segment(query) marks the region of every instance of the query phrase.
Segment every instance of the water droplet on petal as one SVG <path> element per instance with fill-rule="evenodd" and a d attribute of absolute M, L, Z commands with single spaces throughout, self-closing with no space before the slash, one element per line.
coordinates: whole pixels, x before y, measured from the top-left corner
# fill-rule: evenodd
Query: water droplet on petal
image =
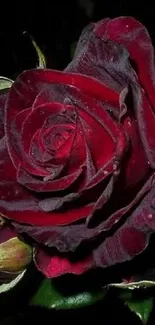
<path fill-rule="evenodd" d="M 15 190 L 15 195 L 18 195 L 19 193 L 18 189 Z"/>
<path fill-rule="evenodd" d="M 153 215 L 152 214 L 148 214 L 147 218 L 151 220 L 153 217 Z"/>
<path fill-rule="evenodd" d="M 118 163 L 114 163 L 113 165 L 113 169 L 115 172 L 118 168 Z"/>

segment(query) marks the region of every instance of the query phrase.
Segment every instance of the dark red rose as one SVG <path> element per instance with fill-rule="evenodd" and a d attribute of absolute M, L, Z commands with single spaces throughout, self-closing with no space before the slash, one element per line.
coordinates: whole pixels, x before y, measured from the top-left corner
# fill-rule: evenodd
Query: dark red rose
<path fill-rule="evenodd" d="M 92 268 L 103 268 L 127 261 L 139 254 L 147 247 L 151 236 L 155 229 L 155 180 L 154 176 L 155 160 L 155 76 L 153 47 L 147 31 L 141 23 L 130 17 L 122 17 L 111 20 L 105 19 L 86 27 L 79 40 L 73 60 L 64 71 L 37 69 L 23 72 L 16 80 L 9 91 L 5 104 L 5 117 L 3 117 L 4 105 L 1 104 L 1 117 L 0 168 L 0 211 L 22 235 L 27 235 L 32 238 L 35 245 L 35 264 L 48 277 L 54 277 L 67 273 L 81 274 Z"/>

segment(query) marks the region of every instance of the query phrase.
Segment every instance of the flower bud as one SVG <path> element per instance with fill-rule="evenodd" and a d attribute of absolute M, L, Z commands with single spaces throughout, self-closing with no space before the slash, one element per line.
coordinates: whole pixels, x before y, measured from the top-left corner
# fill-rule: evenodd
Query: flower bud
<path fill-rule="evenodd" d="M 15 276 L 24 270 L 31 261 L 32 257 L 32 248 L 28 245 L 17 238 L 16 234 L 8 227 L 4 225 L 3 225 L 1 226 L 0 227 L 0 277 L 1 279 L 5 279 L 6 282 L 7 278 L 9 278 L 9 279 Z"/>

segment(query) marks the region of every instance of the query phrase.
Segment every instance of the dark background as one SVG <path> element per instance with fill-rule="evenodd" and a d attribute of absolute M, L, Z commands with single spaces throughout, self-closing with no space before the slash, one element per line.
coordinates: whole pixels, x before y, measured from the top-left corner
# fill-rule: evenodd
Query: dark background
<path fill-rule="evenodd" d="M 155 14 L 153 1 L 131 1 L 125 0 L 121 1 L 111 0 L 73 0 L 75 1 L 45 0 L 40 1 L 32 0 L 22 0 L 6 1 L 2 1 L 2 7 L 0 10 L 0 39 L 1 43 L 0 56 L 0 75 L 4 75 L 13 78 L 19 73 L 25 69 L 35 67 L 36 63 L 36 57 L 29 37 L 22 33 L 26 31 L 33 36 L 45 54 L 47 59 L 48 67 L 53 68 L 62 69 L 67 65 L 70 60 L 70 49 L 73 42 L 77 41 L 84 26 L 91 21 L 96 21 L 108 17 L 112 18 L 118 16 L 125 15 L 129 15 L 133 16 L 142 22 L 146 26 L 150 33 L 153 41 L 155 44 Z"/>
<path fill-rule="evenodd" d="M 1 4 L 0 17 L 0 75 L 6 76 L 13 79 L 21 72 L 26 69 L 36 67 L 37 59 L 35 51 L 32 46 L 30 38 L 28 35 L 32 35 L 46 56 L 48 68 L 62 69 L 68 64 L 71 59 L 71 47 L 73 43 L 77 41 L 84 26 L 91 21 L 96 21 L 108 17 L 113 18 L 119 16 L 133 16 L 144 24 L 147 28 L 152 38 L 152 41 L 155 46 L 155 14 L 153 2 L 149 1 L 140 2 L 136 1 L 123 1 L 109 0 L 105 1 L 85 0 L 70 1 L 48 0 L 42 0 L 41 2 L 34 0 L 15 0 L 11 2 L 6 1 Z M 130 313 L 127 308 L 122 306 L 119 301 L 110 299 L 106 303 L 76 311 L 56 312 L 48 312 L 41 309 L 23 307 L 24 309 L 14 311 L 4 320 L 0 323 L 4 325 L 11 324 L 26 324 L 30 322 L 42 324 L 60 322 L 72 324 L 78 322 L 89 323 L 91 321 L 105 325 L 122 324 L 141 324 L 136 317 Z M 153 311 L 148 324 L 155 324 L 155 311 Z"/>

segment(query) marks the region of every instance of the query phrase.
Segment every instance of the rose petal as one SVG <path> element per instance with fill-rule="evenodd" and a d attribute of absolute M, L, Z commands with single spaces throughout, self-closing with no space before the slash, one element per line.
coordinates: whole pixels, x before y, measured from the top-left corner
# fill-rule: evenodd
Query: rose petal
<path fill-rule="evenodd" d="M 123 180 L 124 185 L 125 183 L 125 188 L 130 188 L 130 189 L 137 184 L 146 176 L 150 169 L 150 167 L 148 163 L 148 159 L 143 146 L 139 132 L 137 120 L 134 120 L 134 119 L 127 116 L 123 121 L 123 125 L 128 135 L 130 144 L 129 150 L 130 156 L 128 153 L 126 161 L 125 162 Z M 141 168 L 138 167 L 141 166 Z M 138 102 L 138 97 L 137 100 Z"/>
<path fill-rule="evenodd" d="M 120 92 L 124 88 L 128 86 L 130 78 L 129 74 L 130 70 L 130 66 L 128 61 L 129 55 L 125 48 L 119 45 L 109 41 L 105 38 L 96 37 L 94 30 L 96 24 L 89 24 L 83 31 L 78 42 L 75 54 L 71 62 L 64 71 L 71 72 L 81 73 L 90 76 L 92 76 L 106 84 L 112 89 L 116 90 Z M 102 22 L 102 26 L 105 25 L 106 26 L 108 22 L 108 19 L 104 19 Z M 116 112 L 120 113 L 120 109 L 118 105 L 114 107 Z"/>
<path fill-rule="evenodd" d="M 65 274 L 68 273 L 79 275 L 83 274 L 85 272 L 91 268 L 92 268 L 94 263 L 93 262 L 92 256 L 90 256 L 80 261 L 75 262 L 71 262 L 67 257 L 56 256 L 52 256 L 43 250 L 37 249 L 34 256 L 34 260 L 37 267 L 40 271 L 44 273 L 44 275 L 48 278 L 52 278 L 60 276 Z"/>
<path fill-rule="evenodd" d="M 28 154 L 29 151 L 31 140 L 33 136 L 37 130 L 42 128 L 48 118 L 52 118 L 55 115 L 61 114 L 62 110 L 63 112 L 64 106 L 61 104 L 52 102 L 38 107 L 34 110 L 31 109 L 24 120 L 23 120 L 21 133 L 22 141 L 24 148 L 24 152 L 25 150 Z"/>
<path fill-rule="evenodd" d="M 103 40 L 108 39 L 117 42 L 125 47 L 129 52 L 131 58 L 136 65 L 138 77 L 142 86 L 147 94 L 149 100 L 155 109 L 155 79 L 154 50 L 151 39 L 147 30 L 139 21 L 132 17 L 120 17 L 108 21 L 105 27 L 104 20 L 102 26 L 102 21 L 96 24 L 95 28 L 95 32 L 96 36 L 101 37 Z"/>
<path fill-rule="evenodd" d="M 71 73 L 67 73 L 59 71 L 54 70 L 42 69 L 33 69 L 31 70 L 25 71 L 19 76 L 13 84 L 9 93 L 6 108 L 7 117 L 7 122 L 11 121 L 16 115 L 20 111 L 29 107 L 31 107 L 35 99 L 41 90 L 49 84 L 62 84 L 77 87 L 75 88 L 80 88 L 82 92 L 87 93 L 91 93 L 96 98 L 113 103 L 117 104 L 119 101 L 119 97 L 118 93 L 110 88 L 106 85 L 91 77 L 89 77 L 79 74 Z M 14 102 L 17 104 L 14 107 Z M 8 109 L 9 106 L 12 109 Z"/>
<path fill-rule="evenodd" d="M 34 215 L 38 211 L 37 200 L 31 195 L 32 194 L 23 188 L 16 180 L 16 170 L 13 165 L 8 154 L 8 152 L 6 146 L 5 138 L 3 138 L 0 142 L 0 213 L 4 214 L 4 215 L 8 216 L 13 212 L 15 216 L 16 214 L 20 213 L 20 217 L 22 218 L 22 214 L 24 210 L 28 211 L 30 210 L 34 211 Z"/>
<path fill-rule="evenodd" d="M 93 204 L 87 205 L 79 209 L 74 208 L 67 211 L 60 212 L 56 211 L 48 213 L 41 209 L 38 204 L 37 200 L 31 198 L 31 197 L 26 200 L 25 201 L 26 193 L 24 198 L 23 194 L 23 199 L 19 199 L 15 202 L 13 199 L 9 199 L 9 204 L 7 200 L 0 200 L 0 212 L 5 215 L 5 217 L 13 221 L 13 220 L 18 222 L 22 224 L 22 231 L 26 232 L 25 231 L 24 224 L 30 224 L 35 225 L 40 227 L 48 225 L 51 226 L 70 224 L 79 220 L 86 219 L 86 218 L 92 210 Z M 36 230 L 34 226 L 34 231 Z M 12 192 L 11 194 L 13 194 L 13 190 Z"/>
<path fill-rule="evenodd" d="M 3 243 L 12 238 L 17 237 L 17 234 L 13 231 L 14 230 L 10 228 L 5 225 L 0 225 L 0 244 Z"/>
<path fill-rule="evenodd" d="M 115 149 L 116 145 L 121 132 L 123 135 L 123 129 L 121 130 L 114 120 L 113 120 L 102 106 L 98 104 L 98 103 L 95 99 L 91 97 L 81 93 L 80 89 L 72 89 L 72 92 L 68 87 L 68 97 L 78 110 L 78 115 L 80 116 L 80 120 L 82 125 L 83 132 L 87 141 L 92 157 L 92 158 L 96 165 L 98 169 L 104 164 L 109 161 L 114 154 Z M 122 153 L 127 145 L 127 138 L 124 133 L 124 138 L 126 140 L 122 149 Z M 102 140 L 100 139 L 104 139 L 103 145 L 100 149 L 97 144 Z"/>
<path fill-rule="evenodd" d="M 87 121 L 88 128 L 87 126 L 87 128 L 83 126 L 84 133 L 87 140 L 90 151 L 92 154 L 93 159 L 97 168 L 98 169 L 99 169 L 107 162 L 111 159 L 114 153 L 116 145 L 115 141 L 112 137 L 111 134 L 108 134 L 108 130 L 110 130 L 110 125 L 108 125 L 104 124 L 104 129 L 100 124 L 100 120 L 96 121 L 91 114 L 88 113 L 84 110 L 80 109 L 79 113 L 82 120 Z M 103 140 L 103 144 L 100 148 L 100 150 L 99 151 L 98 144 L 101 140 L 102 138 Z"/>
<path fill-rule="evenodd" d="M 112 176 L 109 181 L 107 185 L 95 203 L 93 209 L 87 218 L 86 222 L 88 226 L 91 220 L 92 222 L 92 219 L 96 219 L 95 218 L 94 212 L 95 214 L 97 211 L 102 209 L 104 205 L 108 202 L 112 194 L 114 187 L 114 183 L 115 179 L 114 176 Z"/>
<path fill-rule="evenodd" d="M 144 198 L 134 211 L 132 212 L 127 220 L 122 227 L 121 227 L 111 236 L 104 241 L 93 253 L 94 258 L 96 265 L 102 267 L 106 267 L 127 261 L 132 259 L 137 255 L 141 253 L 145 250 L 148 245 L 151 235 L 155 229 L 155 210 L 152 205 L 152 201 L 155 197 L 155 191 L 154 183 L 153 181 L 152 188 L 148 194 Z"/>
<path fill-rule="evenodd" d="M 76 123 L 76 127 L 73 140 L 72 146 L 66 162 L 65 171 L 64 169 L 64 174 L 69 175 L 72 173 L 74 173 L 84 166 L 84 163 L 86 159 L 86 149 L 85 140 L 83 136 L 83 130 L 79 119 L 77 116 Z"/>
<path fill-rule="evenodd" d="M 29 150 L 30 144 L 32 137 L 36 130 L 42 126 L 45 118 L 54 113 L 58 112 L 62 109 L 62 105 L 58 103 L 53 103 L 45 106 L 40 107 L 35 110 L 27 109 L 17 114 L 15 118 L 12 120 L 9 133 L 11 137 L 11 141 L 12 149 L 10 152 L 11 158 L 16 167 L 18 167 L 18 164 L 22 164 L 23 168 L 24 168 L 29 172 L 35 175 L 42 176 L 47 176 L 50 174 L 44 169 L 46 168 L 41 168 L 29 154 Z"/>
<path fill-rule="evenodd" d="M 19 183 L 20 184 L 25 186 L 26 188 L 36 192 L 47 192 L 62 191 L 68 188 L 75 182 L 76 182 L 82 173 L 82 168 L 80 168 L 75 172 L 67 176 L 65 176 L 59 179 L 57 179 L 50 181 L 50 178 L 44 179 L 43 181 L 36 178 L 27 173 L 25 170 L 20 167 L 19 166 L 17 173 L 17 180 Z"/>
<path fill-rule="evenodd" d="M 39 218 L 35 226 L 35 222 L 33 226 L 25 224 L 19 224 L 15 222 L 13 224 L 15 228 L 18 232 L 29 235 L 39 243 L 46 245 L 50 247 L 55 247 L 61 252 L 66 252 L 70 251 L 74 252 L 81 243 L 94 239 L 103 234 L 107 235 L 110 230 L 119 225 L 121 226 L 126 220 L 126 216 L 129 215 L 130 217 L 130 211 L 132 211 L 134 207 L 136 208 L 141 201 L 143 197 L 147 197 L 152 189 L 154 178 L 154 174 L 149 179 L 144 185 L 141 190 L 129 204 L 121 209 L 118 210 L 111 215 L 106 219 L 106 210 L 102 212 L 104 220 L 95 228 L 88 228 L 86 223 L 66 226 L 52 227 L 47 224 L 47 216 L 46 219 L 46 225 L 40 222 L 41 227 L 39 224 Z M 93 208 L 93 204 L 89 212 L 87 209 L 87 216 L 91 215 Z M 75 211 L 80 214 L 81 213 L 81 209 Z M 64 211 L 61 218 L 65 217 Z M 23 215 L 23 221 L 24 219 L 24 213 Z M 17 216 L 16 218 L 17 222 L 18 222 Z M 51 220 L 51 226 L 52 224 L 52 218 Z M 58 215 L 60 219 L 60 215 L 58 214 Z"/>
<path fill-rule="evenodd" d="M 0 93 L 0 140 L 4 135 L 4 115 L 5 105 L 7 97 L 7 93 Z"/>
<path fill-rule="evenodd" d="M 149 163 L 154 170 L 155 166 L 155 140 L 154 142 L 155 136 L 155 114 L 152 109 L 147 99 L 144 95 L 142 91 L 141 92 L 141 96 L 139 102 L 137 99 L 136 103 L 136 107 L 137 111 L 136 110 L 138 124 L 139 126 L 139 130 L 143 144 L 146 154 Z"/>
<path fill-rule="evenodd" d="M 39 85 L 41 81 L 42 87 L 45 87 L 45 83 L 50 84 L 60 83 L 73 86 L 78 87 L 85 92 L 90 93 L 94 96 L 103 100 L 107 100 L 110 102 L 118 103 L 119 99 L 118 93 L 114 90 L 112 90 L 105 85 L 94 79 L 90 77 L 85 76 L 78 74 L 68 74 L 61 72 L 52 70 L 38 69 L 34 69 L 22 73 L 16 80 L 13 84 L 9 92 L 9 95 L 7 99 L 6 112 L 6 129 L 7 143 L 10 155 L 13 162 L 17 168 L 20 161 L 15 153 L 16 152 L 15 147 L 13 142 L 12 144 L 12 133 L 10 129 L 10 123 L 14 118 L 22 109 L 22 107 L 25 109 L 32 106 L 34 100 L 36 95 L 36 88 L 32 89 L 30 85 L 31 81 L 35 82 L 36 81 Z M 23 102 L 23 97 L 26 98 L 26 108 Z M 29 98 L 27 91 L 29 85 L 29 94 Z M 16 105 L 13 104 L 16 102 Z"/>
<path fill-rule="evenodd" d="M 16 181 L 16 171 L 11 161 L 7 151 L 6 146 L 5 138 L 0 140 L 0 212 L 8 218 L 8 219 L 15 220 L 18 222 L 37 225 L 62 225 L 70 223 L 87 217 L 91 210 L 93 206 L 84 206 L 79 212 L 79 209 L 72 209 L 68 211 L 49 213 L 43 211 L 39 206 L 40 200 L 31 192 L 27 190 Z"/>
<path fill-rule="evenodd" d="M 96 266 L 105 268 L 106 267 L 114 265 L 131 260 L 134 256 L 141 253 L 147 246 L 149 242 L 150 237 L 149 234 L 146 234 L 139 230 L 132 228 L 134 227 L 129 227 L 125 226 L 127 227 L 118 231 L 113 237 L 107 238 L 104 242 L 104 244 L 100 245 L 93 253 L 94 258 L 96 265 Z"/>
<path fill-rule="evenodd" d="M 133 92 L 134 101 L 137 113 L 141 112 L 141 119 L 139 123 L 139 116 L 138 119 L 139 129 L 144 141 L 146 150 L 149 161 L 154 168 L 154 140 L 155 136 L 154 117 L 148 104 L 141 104 L 141 94 L 138 95 L 137 86 L 139 89 L 138 80 L 131 68 L 127 51 L 122 47 L 122 43 L 133 48 L 135 57 L 141 56 L 140 50 L 137 52 L 137 47 L 141 48 L 141 39 L 137 39 L 137 35 L 140 35 L 147 34 L 149 44 L 150 40 L 146 31 L 141 24 L 141 30 L 138 29 L 140 24 L 133 19 L 131 18 L 118 18 L 113 20 L 105 19 L 95 24 L 92 24 L 85 28 L 79 40 L 73 60 L 66 69 L 66 71 L 82 72 L 83 73 L 92 75 L 105 82 L 113 88 L 120 89 L 120 85 L 126 85 L 131 83 Z M 132 119 L 130 122 L 130 130 L 126 123 L 126 128 L 131 137 L 132 145 L 130 152 L 130 158 L 125 169 L 126 185 L 131 186 L 143 178 L 148 170 L 147 160 L 139 136 L 137 127 Z M 131 29 L 127 21 L 128 19 L 131 23 L 134 21 L 135 27 L 137 23 L 137 30 L 134 41 L 131 33 Z M 118 45 L 111 41 L 111 37 L 114 41 L 120 40 Z M 143 161 L 143 166 L 139 170 L 139 163 Z M 152 46 L 150 43 L 150 47 L 150 53 L 152 50 Z M 132 107 L 127 109 L 133 111 Z M 116 108 L 111 111 L 115 113 Z M 146 60 L 141 60 L 142 64 Z M 129 37 L 125 36 L 129 33 Z M 143 114 L 145 116 L 142 121 Z M 128 28 L 125 27 L 127 23 Z"/>
<path fill-rule="evenodd" d="M 23 121 L 31 111 L 31 109 L 27 109 L 17 114 L 15 118 L 11 123 L 10 128 L 10 132 L 12 149 L 10 150 L 9 151 L 10 157 L 15 167 L 18 168 L 19 164 L 22 164 L 23 167 L 31 173 L 35 175 L 41 176 L 45 176 L 49 175 L 49 172 L 48 172 L 43 168 L 36 164 L 36 162 L 29 156 L 28 156 L 24 150 L 21 136 L 22 128 Z"/>
<path fill-rule="evenodd" d="M 39 269 L 48 277 L 53 277 L 68 273 L 81 274 L 90 268 L 95 267 L 106 267 L 132 259 L 135 255 L 139 254 L 147 247 L 150 237 L 151 233 L 155 228 L 155 213 L 154 208 L 151 208 L 151 203 L 153 198 L 155 198 L 154 193 L 154 187 L 151 191 L 144 199 L 134 212 L 132 213 L 130 218 L 125 223 L 113 236 L 106 239 L 98 248 L 93 251 L 93 260 L 90 256 L 85 260 L 79 263 L 72 264 L 67 259 L 63 257 L 46 255 L 44 252 L 39 250 L 36 254 L 35 259 L 36 264 Z"/>
<path fill-rule="evenodd" d="M 39 207 L 46 212 L 58 211 L 59 209 L 63 207 L 64 203 L 73 202 L 80 196 L 77 194 L 72 193 L 65 196 L 60 197 L 56 197 L 44 199 L 39 202 Z"/>
<path fill-rule="evenodd" d="M 137 89 L 137 95 L 135 99 L 136 111 L 137 117 L 138 119 L 139 129 L 149 162 L 151 163 L 152 168 L 155 168 L 155 140 L 154 142 L 155 134 L 155 79 L 154 50 L 152 44 L 151 39 L 145 27 L 139 22 L 135 19 L 131 17 L 121 17 L 108 21 L 105 25 L 105 23 L 101 21 L 97 23 L 94 31 L 97 36 L 104 40 L 111 40 L 117 42 L 125 47 L 129 51 L 130 57 L 134 64 L 138 77 L 138 79 L 143 90 Z M 146 93 L 147 99 L 145 96 Z"/>

